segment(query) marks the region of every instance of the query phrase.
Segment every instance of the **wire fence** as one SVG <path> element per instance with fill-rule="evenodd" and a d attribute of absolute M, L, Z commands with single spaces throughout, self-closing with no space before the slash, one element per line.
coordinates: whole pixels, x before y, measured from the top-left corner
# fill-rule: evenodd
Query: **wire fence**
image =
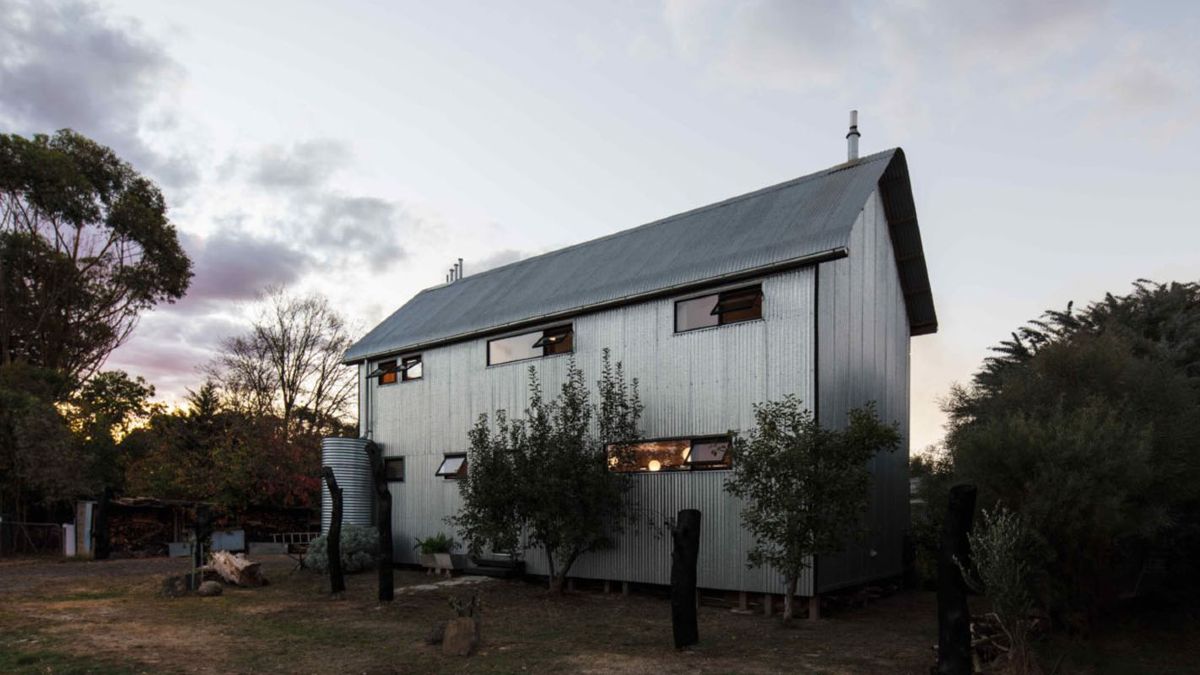
<path fill-rule="evenodd" d="M 0 521 L 0 558 L 36 556 L 61 556 L 64 552 L 64 529 L 61 525 L 53 523 L 36 523 L 5 521 Z"/>

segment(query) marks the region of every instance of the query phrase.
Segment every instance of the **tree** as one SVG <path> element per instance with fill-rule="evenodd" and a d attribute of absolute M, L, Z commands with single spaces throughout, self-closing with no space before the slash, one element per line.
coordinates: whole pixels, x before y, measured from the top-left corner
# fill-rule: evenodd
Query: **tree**
<path fill-rule="evenodd" d="M 627 509 L 624 499 L 628 484 L 624 476 L 607 470 L 604 445 L 613 440 L 635 440 L 642 407 L 637 394 L 637 381 L 626 383 L 622 364 L 612 365 L 608 349 L 604 351 L 602 379 L 597 383 L 602 398 L 599 407 L 593 411 L 582 371 L 571 360 L 566 378 L 556 399 L 545 400 L 534 367 L 529 368 L 529 405 L 522 420 L 510 420 L 504 411 L 495 411 L 496 430 L 490 428 L 488 415 L 481 415 L 470 434 L 469 473 L 459 485 L 464 505 L 452 520 L 476 555 L 484 548 L 511 552 L 536 547 L 546 556 L 551 590 L 561 592 L 572 565 L 583 554 L 609 547 Z M 592 430 L 593 416 L 598 417 L 596 431 Z"/>
<path fill-rule="evenodd" d="M 79 469 L 85 471 L 103 487 L 119 490 L 123 482 L 124 458 L 118 446 L 135 425 L 146 421 L 157 407 L 149 402 L 154 395 L 154 388 L 141 377 L 131 379 L 124 371 L 108 371 L 98 373 L 88 380 L 74 393 L 65 408 L 76 441 L 90 461 Z"/>
<path fill-rule="evenodd" d="M 1167 569 L 1180 570 L 1173 583 L 1194 585 L 1195 569 L 1191 562 L 1200 552 L 1200 455 L 1196 452 L 1200 425 L 1200 284 L 1162 284 L 1140 281 L 1127 297 L 1110 295 L 1080 311 L 1070 303 L 1065 310 L 1046 312 L 996 347 L 968 387 L 955 387 L 944 406 L 950 417 L 946 442 L 956 477 L 979 485 L 981 503 L 986 509 L 1003 502 L 1021 516 L 1041 548 L 1036 602 L 1061 622 L 1078 627 L 1114 601 L 1125 584 L 1129 587 L 1147 553 L 1165 551 L 1173 560 Z"/>
<path fill-rule="evenodd" d="M 353 370 L 342 365 L 341 358 L 352 342 L 344 320 L 322 295 L 292 296 L 275 287 L 268 291 L 264 308 L 247 334 L 226 340 L 219 356 L 209 369 L 230 394 L 230 399 L 244 412 L 255 416 L 276 415 L 281 419 L 284 437 L 289 438 L 297 432 L 325 433 L 340 426 L 349 413 L 349 404 L 355 391 L 356 379 Z"/>
<path fill-rule="evenodd" d="M 779 571 L 787 581 L 783 619 L 788 622 L 794 615 L 793 601 L 799 577 L 816 555 L 839 552 L 861 528 L 862 515 L 868 503 L 870 476 L 867 463 L 878 451 L 892 451 L 900 445 L 898 426 L 882 424 L 871 406 L 850 411 L 845 430 L 824 429 L 792 394 L 784 398 L 755 405 L 756 426 L 748 435 L 735 437 L 733 448 L 733 477 L 726 483 L 726 491 L 746 501 L 741 520 L 757 539 L 749 554 L 749 564 L 756 567 L 768 565 Z"/>
<path fill-rule="evenodd" d="M 56 404 L 56 394 L 65 387 L 63 374 L 23 363 L 0 364 L 0 514 L 15 514 L 20 521 L 26 519 L 28 507 L 92 492 L 98 486 L 80 467 L 86 462 Z"/>
<path fill-rule="evenodd" d="M 0 135 L 0 308 L 0 365 L 22 361 L 66 374 L 57 398 L 97 371 L 109 353 L 128 338 L 140 312 L 162 301 L 172 302 L 182 297 L 190 284 L 191 265 L 167 216 L 165 200 L 157 187 L 107 148 L 67 129 L 52 136 L 36 135 L 30 140 L 17 135 Z"/>

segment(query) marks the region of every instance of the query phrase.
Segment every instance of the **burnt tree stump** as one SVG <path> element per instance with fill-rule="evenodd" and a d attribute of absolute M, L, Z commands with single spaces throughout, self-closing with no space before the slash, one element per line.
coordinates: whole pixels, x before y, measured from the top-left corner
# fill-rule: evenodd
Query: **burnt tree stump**
<path fill-rule="evenodd" d="M 674 644 L 677 649 L 696 644 L 699 640 L 697 617 L 697 565 L 699 550 L 701 511 L 693 509 L 686 509 L 678 512 L 676 523 L 671 528 L 673 542 L 671 580 L 671 601 Z"/>
<path fill-rule="evenodd" d="M 376 522 L 379 536 L 380 558 L 378 565 L 378 602 L 389 602 L 394 600 L 394 557 L 392 536 L 391 495 L 387 479 L 385 463 L 380 446 L 369 440 L 366 446 L 372 466 L 376 499 Z"/>
<path fill-rule="evenodd" d="M 111 508 L 111 501 L 113 492 L 111 487 L 105 487 L 98 502 L 95 513 L 93 528 L 93 545 L 92 552 L 94 560 L 107 560 L 111 553 L 111 542 L 109 522 L 109 512 Z"/>
<path fill-rule="evenodd" d="M 193 572 L 190 581 L 191 590 L 198 590 L 202 575 L 200 571 L 205 564 L 204 555 L 204 548 L 211 535 L 212 525 L 211 511 L 207 505 L 199 505 L 196 509 L 193 530 L 192 559 L 192 568 Z"/>
<path fill-rule="evenodd" d="M 331 589 L 331 593 L 335 595 L 343 593 L 345 589 L 345 583 L 341 559 L 340 540 L 343 510 L 343 497 L 342 490 L 338 485 L 332 467 L 324 466 L 321 471 L 328 488 L 331 498 L 331 516 L 329 528 L 327 535 L 327 552 Z"/>
<path fill-rule="evenodd" d="M 967 601 L 967 585 L 961 572 L 969 563 L 969 544 L 967 535 L 971 527 L 977 494 L 976 486 L 964 484 L 951 487 L 938 560 L 938 663 L 936 672 L 940 675 L 970 675 L 972 671 L 970 617 Z"/>

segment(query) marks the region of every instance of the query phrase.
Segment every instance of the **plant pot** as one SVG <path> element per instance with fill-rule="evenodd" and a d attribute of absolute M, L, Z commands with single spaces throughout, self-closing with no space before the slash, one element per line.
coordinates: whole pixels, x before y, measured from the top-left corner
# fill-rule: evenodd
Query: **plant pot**
<path fill-rule="evenodd" d="M 452 557 L 450 553 L 435 553 L 434 555 L 436 562 L 437 569 L 450 570 L 454 569 Z"/>
<path fill-rule="evenodd" d="M 436 569 L 438 565 L 435 554 L 427 554 L 423 553 L 419 555 L 419 561 L 422 566 L 428 569 Z"/>

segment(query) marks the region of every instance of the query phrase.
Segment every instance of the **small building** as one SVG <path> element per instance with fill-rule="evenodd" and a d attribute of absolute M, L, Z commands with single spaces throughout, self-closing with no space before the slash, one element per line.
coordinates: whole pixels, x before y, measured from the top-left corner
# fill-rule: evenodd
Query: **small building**
<path fill-rule="evenodd" d="M 824 557 L 800 580 L 798 592 L 804 596 L 901 574 L 903 539 L 908 526 L 909 337 L 935 332 L 937 324 L 905 157 L 899 148 L 857 159 L 857 131 L 851 127 L 851 159 L 829 169 L 577 245 L 471 275 L 454 274 L 448 282 L 420 292 L 349 349 L 344 362 L 358 366 L 361 434 L 378 442 L 389 460 L 396 560 L 415 563 L 414 539 L 453 529 L 445 522 L 460 506 L 457 479 L 469 470 L 468 432 L 480 414 L 504 409 L 517 416 L 527 407 L 528 367 L 534 366 L 546 392 L 557 391 L 572 355 L 594 388 L 605 347 L 640 381 L 644 437 L 657 440 L 638 446 L 638 462 L 613 469 L 633 471 L 633 496 L 642 508 L 669 515 L 688 507 L 704 512 L 697 580 L 701 588 L 782 594 L 785 586 L 777 571 L 747 568 L 747 551 L 754 541 L 740 522 L 741 503 L 722 489 L 730 473 L 727 432 L 753 427 L 752 404 L 795 394 L 829 427 L 844 424 L 849 409 L 874 401 L 883 420 L 899 422 L 904 441 L 900 452 L 879 454 L 870 465 L 874 477 L 865 540 L 839 555 Z M 624 532 L 614 549 L 583 556 L 570 571 L 573 577 L 659 584 L 669 584 L 670 539 L 652 531 Z M 527 571 L 546 574 L 542 556 L 529 556 Z"/>

